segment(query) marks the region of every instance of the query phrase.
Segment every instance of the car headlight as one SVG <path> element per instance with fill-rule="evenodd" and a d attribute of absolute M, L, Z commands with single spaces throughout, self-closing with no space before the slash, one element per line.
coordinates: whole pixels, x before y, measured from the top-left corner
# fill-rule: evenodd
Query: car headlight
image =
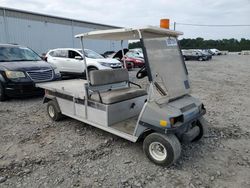
<path fill-rule="evenodd" d="M 7 77 L 7 78 L 11 79 L 24 78 L 26 77 L 24 73 L 25 72 L 17 71 L 5 71 L 5 73 Z"/>
<path fill-rule="evenodd" d="M 142 63 L 142 61 L 140 60 L 134 60 L 138 63 Z"/>
<path fill-rule="evenodd" d="M 60 74 L 60 72 L 58 68 L 54 67 L 54 73 L 56 74 Z"/>
<path fill-rule="evenodd" d="M 111 67 L 111 64 L 109 63 L 103 62 L 99 62 L 100 64 L 107 67 Z"/>

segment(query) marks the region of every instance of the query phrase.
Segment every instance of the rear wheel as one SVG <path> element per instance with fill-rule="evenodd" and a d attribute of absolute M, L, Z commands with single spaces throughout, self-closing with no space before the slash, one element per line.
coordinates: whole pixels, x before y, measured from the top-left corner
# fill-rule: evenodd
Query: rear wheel
<path fill-rule="evenodd" d="M 5 101 L 7 98 L 5 94 L 5 90 L 1 82 L 0 83 L 0 101 Z"/>
<path fill-rule="evenodd" d="M 62 115 L 58 105 L 59 104 L 55 103 L 57 102 L 52 100 L 48 102 L 47 107 L 47 112 L 50 118 L 55 121 L 58 121 L 62 119 L 63 115 Z"/>
<path fill-rule="evenodd" d="M 143 149 L 147 157 L 153 162 L 158 165 L 167 166 L 167 167 L 173 164 L 180 157 L 181 151 L 181 147 L 180 143 L 178 139 L 175 135 L 166 135 L 158 133 L 151 133 L 151 134 L 147 136 L 144 140 L 143 145 Z"/>

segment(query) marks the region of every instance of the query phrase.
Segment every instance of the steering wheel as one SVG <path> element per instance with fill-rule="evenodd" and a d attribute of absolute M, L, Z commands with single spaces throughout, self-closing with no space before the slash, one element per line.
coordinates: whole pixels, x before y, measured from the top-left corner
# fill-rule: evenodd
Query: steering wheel
<path fill-rule="evenodd" d="M 141 79 L 145 77 L 146 75 L 147 77 L 147 72 L 145 64 L 137 73 L 136 75 L 137 79 Z"/>

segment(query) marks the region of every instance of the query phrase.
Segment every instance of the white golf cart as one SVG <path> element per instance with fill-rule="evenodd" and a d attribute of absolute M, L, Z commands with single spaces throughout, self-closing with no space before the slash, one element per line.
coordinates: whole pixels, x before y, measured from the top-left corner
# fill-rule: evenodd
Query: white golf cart
<path fill-rule="evenodd" d="M 205 114 L 205 109 L 202 103 L 197 99 L 189 95 L 190 89 L 188 78 L 188 73 L 176 38 L 183 33 L 161 28 L 148 26 L 143 28 L 128 28 L 108 30 L 94 31 L 77 35 L 76 37 L 80 39 L 83 48 L 84 39 L 125 40 L 140 40 L 145 60 L 145 65 L 136 75 L 138 79 L 148 76 L 149 85 L 148 91 L 141 89 L 140 85 L 130 82 L 127 69 L 99 70 L 92 71 L 86 74 L 87 80 L 68 80 L 37 84 L 38 87 L 45 89 L 45 95 L 44 102 L 48 102 L 47 107 L 48 114 L 55 122 L 65 115 L 101 129 L 133 142 L 143 138 L 143 149 L 146 155 L 150 160 L 159 165 L 169 166 L 175 162 L 179 157 L 181 153 L 181 147 L 180 142 L 190 142 L 198 140 L 203 136 L 204 130 L 204 120 L 202 116 Z"/>

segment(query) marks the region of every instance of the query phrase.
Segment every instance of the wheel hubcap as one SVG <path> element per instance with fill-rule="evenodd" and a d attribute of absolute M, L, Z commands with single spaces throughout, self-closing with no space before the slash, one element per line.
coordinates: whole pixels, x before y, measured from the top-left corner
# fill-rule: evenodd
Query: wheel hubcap
<path fill-rule="evenodd" d="M 55 112 L 53 107 L 51 106 L 48 107 L 48 112 L 51 118 L 52 116 L 52 119 L 55 115 Z"/>
<path fill-rule="evenodd" d="M 166 159 L 167 157 L 167 152 L 165 147 L 159 142 L 154 142 L 150 144 L 149 147 L 149 152 L 152 157 L 156 160 L 158 161 L 162 161 Z"/>

